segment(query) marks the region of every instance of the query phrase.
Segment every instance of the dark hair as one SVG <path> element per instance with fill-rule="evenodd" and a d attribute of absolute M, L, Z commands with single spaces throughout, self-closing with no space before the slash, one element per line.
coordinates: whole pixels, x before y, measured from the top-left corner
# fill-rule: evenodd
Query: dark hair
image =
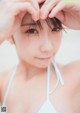
<path fill-rule="evenodd" d="M 53 30 L 54 29 L 55 30 L 59 30 L 57 31 L 64 29 L 61 21 L 57 18 L 56 17 L 52 18 L 47 17 L 45 20 L 48 26 Z M 34 21 L 32 18 L 33 23 L 29 24 L 32 25 L 38 25 L 41 30 L 42 28 L 41 21 L 40 20 Z M 22 21 L 23 21 L 26 15 L 27 14 L 29 13 L 26 13 L 23 18 Z M 38 5 L 40 6 L 38 7 L 41 7 L 43 3 L 42 3 Z M 21 25 L 22 27 L 22 24 Z"/>
<path fill-rule="evenodd" d="M 48 25 L 51 29 L 55 28 L 56 29 L 62 30 L 63 28 L 61 21 L 55 17 L 53 18 L 49 18 L 49 17 L 45 20 Z M 39 19 L 36 23 L 39 27 L 41 30 L 42 28 L 42 26 L 40 21 Z"/>
<path fill-rule="evenodd" d="M 52 30 L 53 28 L 61 30 L 64 29 L 61 21 L 55 17 L 53 18 L 51 18 L 47 17 L 46 20 L 45 20 L 48 25 Z M 37 22 L 37 24 L 42 30 L 42 27 L 39 19 Z M 44 3 L 45 2 L 43 2 L 39 4 L 40 9 Z"/>

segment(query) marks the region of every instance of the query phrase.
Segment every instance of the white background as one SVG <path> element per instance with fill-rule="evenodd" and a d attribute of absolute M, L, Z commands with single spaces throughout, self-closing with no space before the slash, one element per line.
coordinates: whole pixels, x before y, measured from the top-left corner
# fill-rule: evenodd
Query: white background
<path fill-rule="evenodd" d="M 57 61 L 63 64 L 68 63 L 75 60 L 80 60 L 80 31 L 72 30 L 68 30 L 67 33 L 65 33 L 63 34 L 62 43 L 60 48 L 55 58 L 56 60 Z M 18 63 L 18 58 L 16 52 L 15 46 L 10 44 L 10 43 L 6 41 L 0 45 L 0 72 Z"/>

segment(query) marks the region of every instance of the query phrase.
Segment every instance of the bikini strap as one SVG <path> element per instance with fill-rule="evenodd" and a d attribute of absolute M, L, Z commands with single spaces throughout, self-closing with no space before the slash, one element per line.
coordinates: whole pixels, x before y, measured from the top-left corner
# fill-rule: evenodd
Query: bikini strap
<path fill-rule="evenodd" d="M 48 65 L 47 70 L 47 100 L 49 100 L 49 96 L 50 88 L 50 65 Z"/>
<path fill-rule="evenodd" d="M 60 81 L 61 85 L 64 85 L 64 81 L 60 72 L 60 70 L 59 70 L 57 65 L 55 61 L 53 59 L 52 63 L 54 67 L 56 74 Z"/>
<path fill-rule="evenodd" d="M 13 79 L 15 75 L 17 69 L 17 65 L 13 70 L 12 74 L 10 74 L 9 80 L 6 91 L 5 92 L 5 93 L 1 107 L 5 107 L 6 106 L 6 102 L 8 95 L 11 85 Z"/>
<path fill-rule="evenodd" d="M 49 101 L 49 96 L 52 92 L 56 91 L 57 88 L 59 84 L 59 80 L 62 86 L 63 84 L 64 86 L 64 82 L 61 74 L 59 70 L 55 61 L 52 62 L 52 63 L 54 67 L 57 78 L 57 81 L 53 89 L 50 91 L 50 74 L 51 76 L 50 69 L 50 65 L 48 65 L 47 72 L 47 98 Z"/>

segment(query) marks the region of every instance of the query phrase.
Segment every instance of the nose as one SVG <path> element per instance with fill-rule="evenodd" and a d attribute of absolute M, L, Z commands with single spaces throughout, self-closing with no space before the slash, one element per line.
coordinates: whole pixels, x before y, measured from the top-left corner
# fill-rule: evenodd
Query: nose
<path fill-rule="evenodd" d="M 49 37 L 47 36 L 44 37 L 46 38 L 42 38 L 41 43 L 41 44 L 40 48 L 41 52 L 52 52 L 53 48 L 53 45 Z"/>

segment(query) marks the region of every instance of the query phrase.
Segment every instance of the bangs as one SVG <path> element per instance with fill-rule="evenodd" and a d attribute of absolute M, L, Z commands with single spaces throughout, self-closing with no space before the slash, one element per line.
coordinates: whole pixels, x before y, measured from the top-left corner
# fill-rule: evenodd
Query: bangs
<path fill-rule="evenodd" d="M 62 25 L 62 22 L 58 19 L 56 17 L 52 18 L 47 17 L 45 20 L 47 24 L 51 29 L 56 28 L 58 28 L 60 30 L 64 29 Z M 38 25 L 41 30 L 42 28 L 42 26 L 40 20 L 38 20 L 37 22 L 37 26 Z M 45 1 L 41 3 L 39 5 L 40 9 L 41 8 Z"/>
<path fill-rule="evenodd" d="M 47 24 L 51 29 L 56 28 L 60 29 L 61 31 L 63 28 L 61 21 L 55 17 L 53 18 L 49 18 L 49 17 L 46 19 L 45 20 Z M 40 20 L 36 21 L 36 24 L 40 27 L 38 28 L 42 29 L 42 26 Z"/>
<path fill-rule="evenodd" d="M 48 26 L 52 29 L 54 28 L 55 29 L 59 29 L 60 30 L 64 29 L 61 21 L 57 18 L 56 17 L 52 18 L 47 17 L 44 21 L 46 22 Z M 32 25 L 33 26 L 37 26 L 41 29 L 43 29 L 41 22 L 41 20 L 34 21 L 29 13 L 26 13 L 23 18 L 22 20 L 24 26 L 26 24 L 30 26 Z M 42 6 L 44 2 L 40 4 L 39 5 L 40 9 L 41 7 Z M 25 20 L 27 19 L 29 21 L 26 23 L 23 22 Z M 30 20 L 29 18 L 30 15 Z M 28 15 L 28 19 L 27 17 Z"/>

